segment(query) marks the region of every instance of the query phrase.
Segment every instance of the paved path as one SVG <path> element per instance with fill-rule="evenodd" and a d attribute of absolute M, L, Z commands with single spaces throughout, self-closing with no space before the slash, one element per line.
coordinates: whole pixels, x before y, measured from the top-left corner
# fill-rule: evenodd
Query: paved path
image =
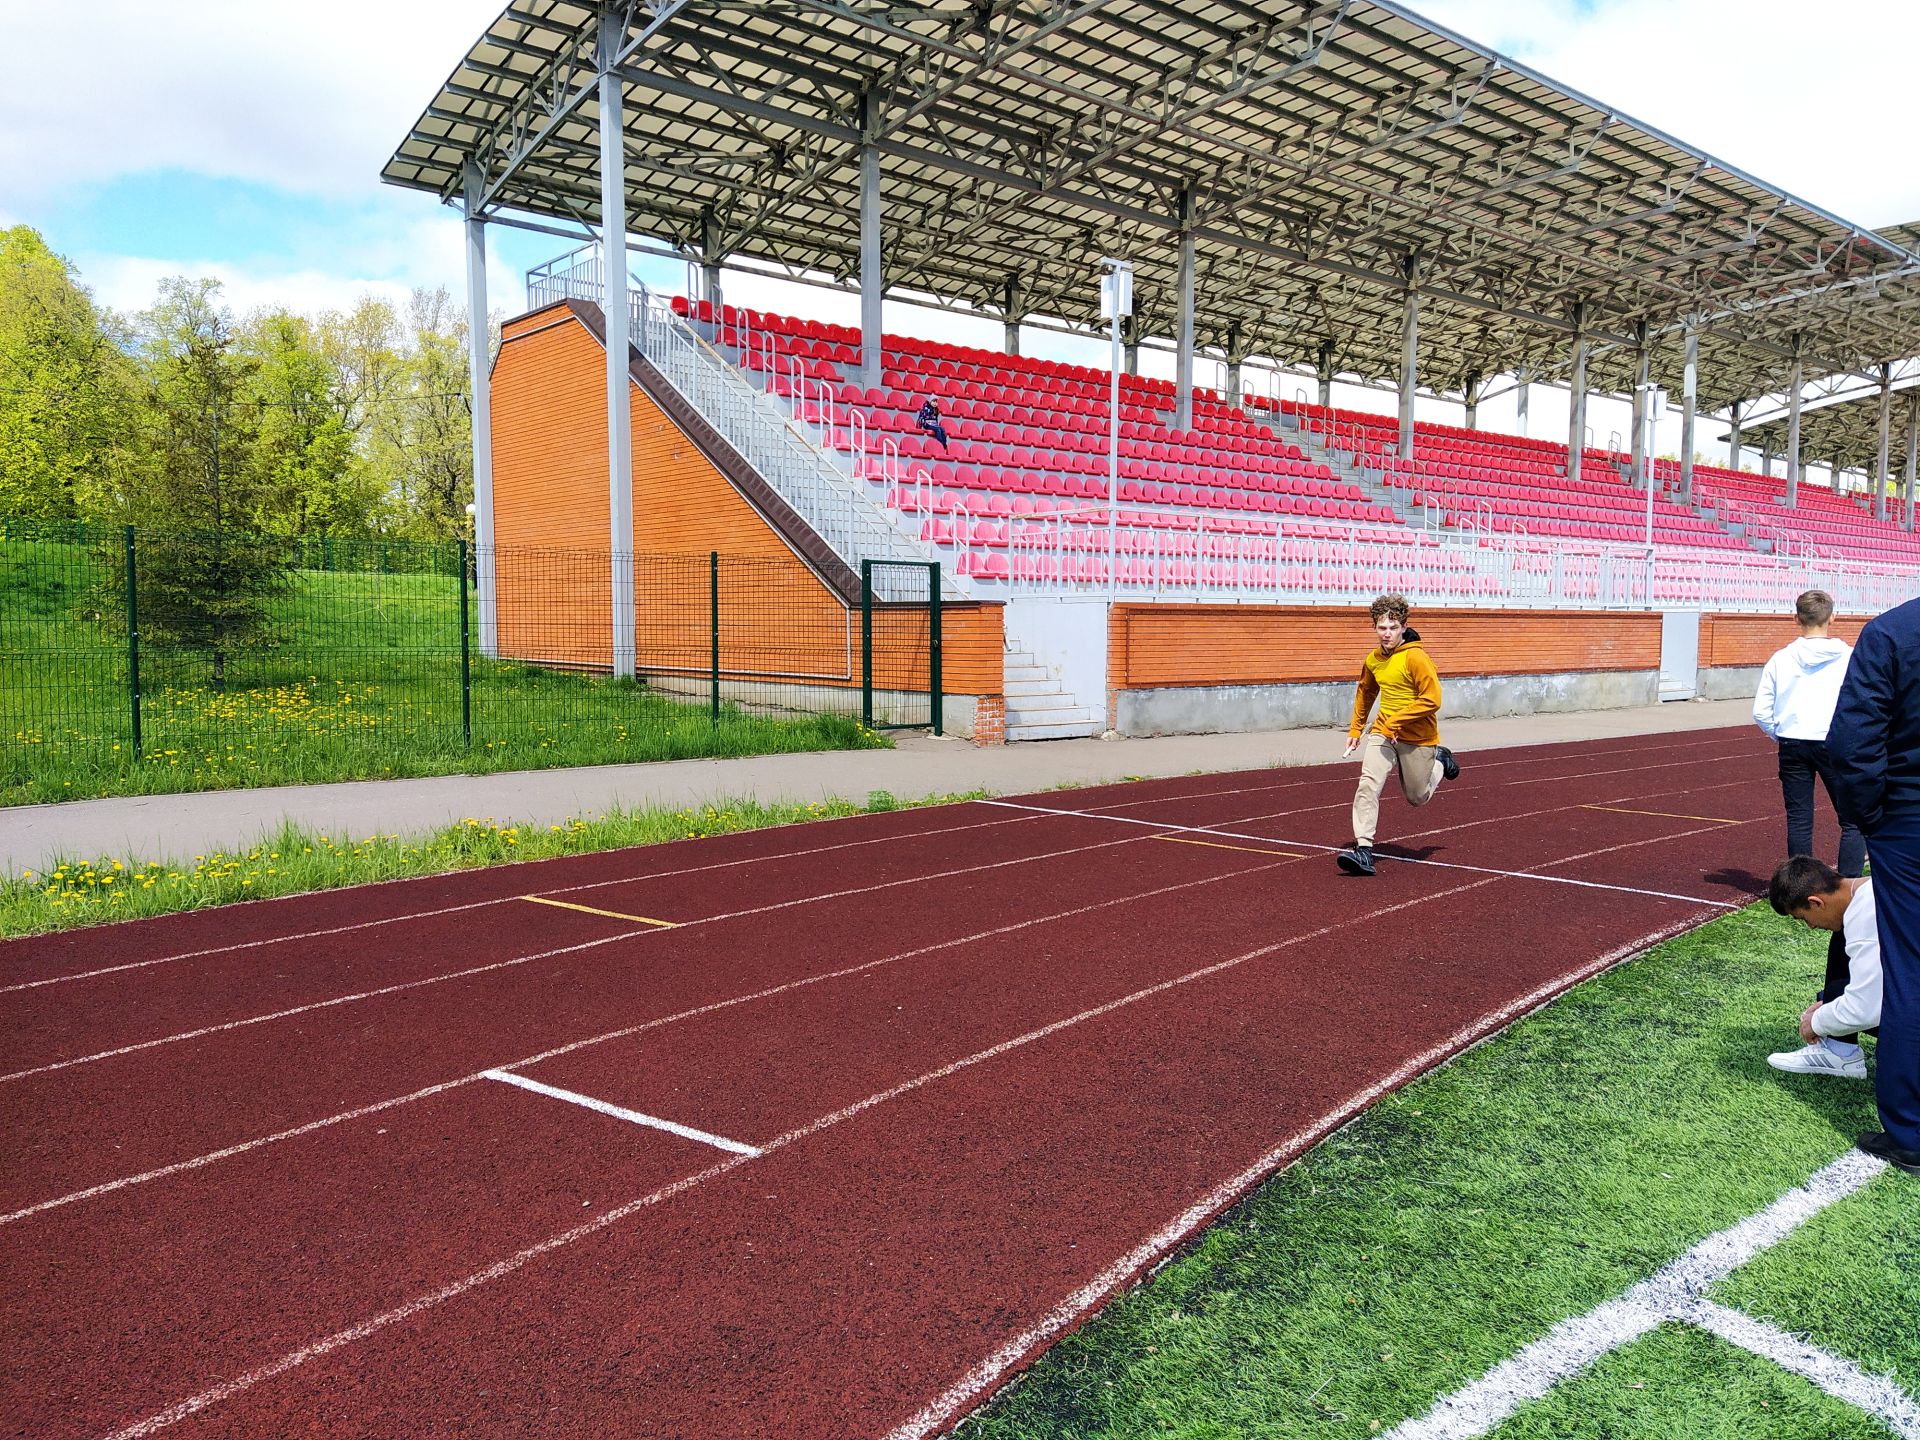
<path fill-rule="evenodd" d="M 248 844 L 290 820 L 328 834 L 423 833 L 467 817 L 540 824 L 601 814 L 610 808 L 678 807 L 726 799 L 803 802 L 832 798 L 859 800 L 880 789 L 904 799 L 977 790 L 1013 795 L 1063 785 L 1324 762 L 1339 756 L 1339 732 L 1320 729 L 1122 740 L 1071 740 L 982 748 L 958 740 L 905 736 L 895 750 L 815 753 L 104 799 L 0 809 L 0 872 L 48 868 L 54 857 L 175 859 Z M 1699 729 L 1748 723 L 1750 702 L 1734 700 L 1563 714 L 1446 721 L 1445 738 L 1464 757 L 1480 749 Z"/>

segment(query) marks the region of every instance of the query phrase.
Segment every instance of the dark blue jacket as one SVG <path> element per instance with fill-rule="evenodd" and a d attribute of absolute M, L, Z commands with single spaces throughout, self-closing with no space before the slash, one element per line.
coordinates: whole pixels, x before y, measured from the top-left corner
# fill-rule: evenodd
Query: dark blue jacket
<path fill-rule="evenodd" d="M 1860 634 L 1839 696 L 1826 744 L 1835 771 L 1837 808 L 1852 817 L 1869 837 L 1898 823 L 1920 821 L 1920 600 L 1914 599 L 1871 620 Z"/>

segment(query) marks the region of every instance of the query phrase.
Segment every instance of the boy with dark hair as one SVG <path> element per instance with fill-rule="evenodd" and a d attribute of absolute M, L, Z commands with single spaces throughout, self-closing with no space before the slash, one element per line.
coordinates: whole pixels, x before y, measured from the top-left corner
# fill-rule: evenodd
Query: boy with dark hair
<path fill-rule="evenodd" d="M 949 447 L 948 434 L 942 422 L 938 405 L 934 398 L 928 396 L 920 408 L 915 418 L 916 427 L 938 441 L 944 453 Z"/>
<path fill-rule="evenodd" d="M 1753 707 L 1754 722 L 1778 745 L 1778 770 L 1785 807 L 1788 857 L 1813 853 L 1814 785 L 1816 774 L 1833 800 L 1836 782 L 1827 747 L 1827 735 L 1852 651 L 1849 645 L 1828 635 L 1834 603 L 1825 591 L 1809 590 L 1799 595 L 1794 609 L 1801 636 L 1771 657 L 1762 672 Z M 1840 813 L 1839 872 L 1852 878 L 1862 874 L 1866 843 L 1849 816 Z"/>
<path fill-rule="evenodd" d="M 1814 1003 L 1803 1012 L 1798 1025 L 1804 1048 L 1770 1055 L 1767 1062 L 1774 1068 L 1789 1072 L 1866 1079 L 1865 1057 L 1858 1041 L 1858 1031 L 1874 1031 L 1880 1022 L 1882 984 L 1879 940 L 1871 880 L 1844 876 L 1818 859 L 1800 854 L 1787 860 L 1772 877 L 1768 899 L 1775 912 L 1830 934 L 1825 981 Z"/>
<path fill-rule="evenodd" d="M 1341 871 L 1366 877 L 1375 874 L 1373 847 L 1381 793 L 1388 775 L 1398 773 L 1403 796 L 1416 808 L 1431 800 L 1441 779 L 1455 779 L 1460 768 L 1448 748 L 1440 745 L 1436 715 L 1443 698 L 1437 671 L 1421 644 L 1418 632 L 1408 627 L 1410 608 L 1404 596 L 1389 593 L 1375 598 L 1369 611 L 1379 645 L 1363 659 L 1344 757 L 1362 752 L 1362 776 L 1352 806 L 1353 843 L 1335 856 Z M 1377 700 L 1377 712 L 1370 728 L 1367 719 Z"/>

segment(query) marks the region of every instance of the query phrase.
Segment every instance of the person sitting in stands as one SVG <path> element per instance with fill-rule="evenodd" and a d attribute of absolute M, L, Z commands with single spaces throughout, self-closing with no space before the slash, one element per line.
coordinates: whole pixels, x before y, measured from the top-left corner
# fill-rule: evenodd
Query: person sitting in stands
<path fill-rule="evenodd" d="M 948 448 L 948 435 L 941 421 L 938 407 L 934 399 L 929 397 L 924 402 L 916 416 L 916 424 L 919 429 L 929 434 L 939 442 L 944 453 Z"/>

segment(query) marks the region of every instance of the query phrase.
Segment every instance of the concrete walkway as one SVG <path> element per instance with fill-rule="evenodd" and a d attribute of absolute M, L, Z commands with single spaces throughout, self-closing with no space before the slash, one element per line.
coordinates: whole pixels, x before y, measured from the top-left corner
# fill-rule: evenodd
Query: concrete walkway
<path fill-rule="evenodd" d="M 57 858 L 179 859 L 247 845 L 289 820 L 331 835 L 420 834 L 468 817 L 541 825 L 604 813 L 610 806 L 677 808 L 727 799 L 803 802 L 834 798 L 862 801 L 879 789 L 904 799 L 977 790 L 1016 795 L 1063 785 L 1334 761 L 1339 758 L 1344 736 L 1321 729 L 1105 741 L 1074 740 L 979 748 L 961 741 L 909 735 L 894 750 L 814 753 L 105 799 L 0 809 L 0 871 L 45 870 Z M 1508 746 L 1675 732 L 1750 723 L 1750 702 L 1735 700 L 1552 715 L 1446 721 L 1445 737 L 1470 769 L 1473 751 Z"/>

